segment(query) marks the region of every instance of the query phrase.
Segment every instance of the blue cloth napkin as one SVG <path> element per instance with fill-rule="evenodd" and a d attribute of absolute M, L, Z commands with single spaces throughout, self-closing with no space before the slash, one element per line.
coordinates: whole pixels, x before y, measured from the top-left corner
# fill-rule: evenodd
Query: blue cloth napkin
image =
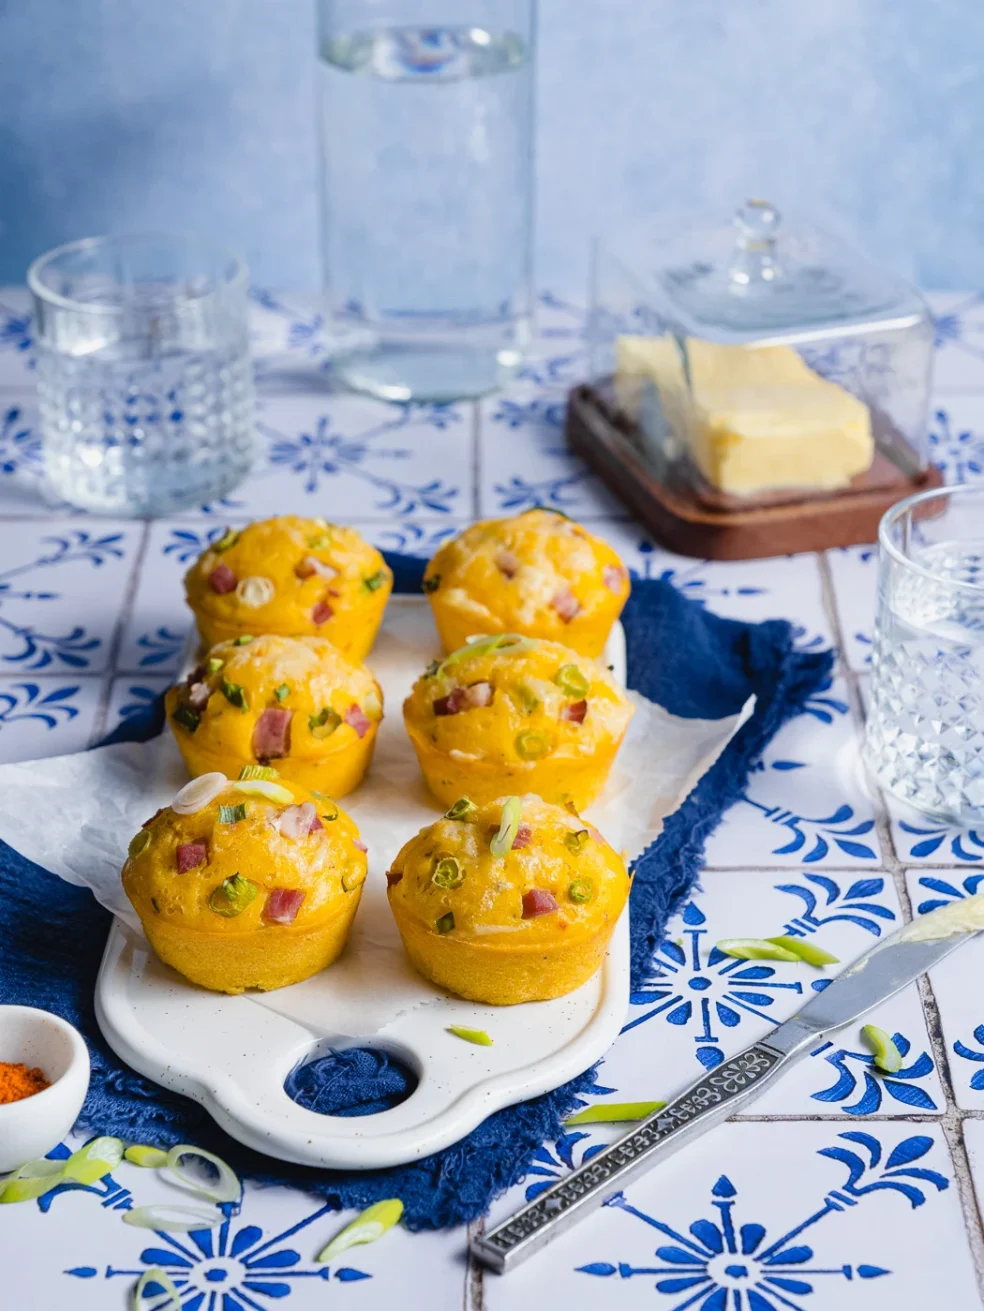
<path fill-rule="evenodd" d="M 347 1209 L 398 1195 L 405 1204 L 405 1223 L 413 1229 L 450 1227 L 483 1216 L 495 1196 L 523 1178 L 538 1147 L 561 1134 L 561 1124 L 596 1080 L 593 1069 L 551 1093 L 495 1113 L 460 1143 L 414 1164 L 369 1172 L 335 1172 L 287 1165 L 244 1148 L 225 1135 L 198 1104 L 154 1085 L 123 1064 L 105 1043 L 94 1019 L 93 992 L 110 918 L 88 891 L 67 884 L 0 843 L 0 1003 L 37 1005 L 62 1015 L 85 1034 L 92 1057 L 92 1080 L 77 1128 L 163 1146 L 190 1141 L 222 1155 L 240 1174 L 260 1181 L 297 1186 Z M 628 685 L 681 717 L 717 718 L 737 713 L 752 693 L 758 697 L 756 711 L 636 865 L 630 904 L 633 982 L 640 982 L 671 912 L 697 882 L 705 840 L 744 789 L 750 770 L 773 735 L 830 677 L 833 653 L 796 653 L 789 623 L 777 620 L 753 625 L 719 618 L 660 580 L 636 582 L 622 618 L 628 642 Z M 391 1105 L 408 1091 L 406 1073 L 372 1051 L 344 1053 L 291 1091 L 300 1101 L 323 1112 L 360 1115 Z M 398 592 L 420 592 L 424 561 L 389 555 Z M 147 739 L 161 730 L 164 710 L 157 704 L 141 722 L 124 724 L 109 740 Z"/>

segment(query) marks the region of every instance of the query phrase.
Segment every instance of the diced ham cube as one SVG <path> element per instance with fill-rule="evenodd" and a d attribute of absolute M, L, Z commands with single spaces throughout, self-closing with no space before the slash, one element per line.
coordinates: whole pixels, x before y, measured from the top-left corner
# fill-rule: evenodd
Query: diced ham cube
<path fill-rule="evenodd" d="M 288 806 L 279 814 L 277 821 L 280 833 L 291 840 L 296 841 L 323 828 L 315 806 L 312 802 L 305 802 L 299 805 Z"/>
<path fill-rule="evenodd" d="M 523 919 L 530 919 L 558 910 L 558 904 L 553 894 L 547 890 L 534 888 L 524 894 L 522 899 Z"/>
<path fill-rule="evenodd" d="M 207 845 L 205 841 L 193 841 L 177 845 L 176 849 L 177 873 L 182 874 L 203 864 L 207 858 Z"/>
<path fill-rule="evenodd" d="M 403 871 L 399 870 L 390 870 L 386 872 L 387 886 L 390 887 L 399 883 L 403 877 Z"/>
<path fill-rule="evenodd" d="M 470 708 L 480 708 L 490 705 L 493 699 L 493 689 L 490 683 L 482 681 L 471 684 L 464 689 L 466 700 L 466 706 Z"/>
<path fill-rule="evenodd" d="M 232 570 L 224 563 L 220 563 L 209 573 L 209 582 L 213 590 L 219 594 L 226 594 L 234 591 L 237 585 L 237 579 Z"/>
<path fill-rule="evenodd" d="M 358 838 L 353 838 L 352 843 L 355 848 L 361 852 L 367 853 L 368 849 L 366 845 Z"/>
<path fill-rule="evenodd" d="M 570 722 L 579 725 L 583 723 L 587 709 L 587 701 L 583 699 L 576 702 L 570 703 L 563 706 L 560 712 L 560 720 Z"/>
<path fill-rule="evenodd" d="M 533 830 L 529 825 L 521 823 L 518 828 L 512 844 L 512 849 L 522 849 L 529 846 L 533 835 Z"/>
<path fill-rule="evenodd" d="M 211 690 L 206 682 L 194 682 L 188 689 L 186 698 L 187 704 L 197 711 L 203 710 L 209 701 Z"/>
<path fill-rule="evenodd" d="M 321 599 L 313 608 L 311 614 L 312 622 L 319 626 L 333 616 L 334 612 L 327 600 Z"/>
<path fill-rule="evenodd" d="M 624 568 L 618 566 L 606 565 L 603 570 L 603 581 L 605 586 L 614 593 L 619 593 L 622 589 L 626 576 Z"/>
<path fill-rule="evenodd" d="M 253 732 L 252 743 L 253 751 L 258 760 L 264 761 L 285 756 L 290 752 L 290 725 L 293 712 L 286 709 L 273 707 L 264 710 L 257 721 Z"/>
<path fill-rule="evenodd" d="M 498 552 L 495 558 L 495 564 L 499 571 L 508 579 L 512 579 L 518 571 L 520 565 L 520 561 L 512 551 L 507 549 L 503 549 Z"/>
<path fill-rule="evenodd" d="M 153 815 L 141 825 L 144 829 L 149 828 L 157 818 L 160 815 L 168 808 L 166 807 L 162 807 L 157 809 Z"/>
<path fill-rule="evenodd" d="M 446 697 L 436 699 L 433 705 L 435 715 L 441 716 L 457 714 L 466 709 L 483 707 L 491 704 L 495 692 L 491 684 L 483 681 L 466 686 L 454 688 Z"/>
<path fill-rule="evenodd" d="M 305 896 L 304 890 L 295 889 L 274 888 L 268 895 L 262 913 L 262 917 L 266 922 L 284 925 L 293 924 Z"/>
<path fill-rule="evenodd" d="M 313 556 L 307 555 L 295 567 L 295 575 L 302 579 L 306 579 L 316 574 L 325 579 L 330 579 L 336 576 L 337 570 Z"/>
<path fill-rule="evenodd" d="M 353 703 L 346 711 L 343 717 L 345 723 L 352 727 L 360 739 L 364 737 L 371 727 L 371 722 L 358 704 Z"/>
<path fill-rule="evenodd" d="M 564 587 L 555 593 L 551 600 L 550 604 L 563 622 L 568 623 L 579 613 L 581 606 L 570 587 Z"/>

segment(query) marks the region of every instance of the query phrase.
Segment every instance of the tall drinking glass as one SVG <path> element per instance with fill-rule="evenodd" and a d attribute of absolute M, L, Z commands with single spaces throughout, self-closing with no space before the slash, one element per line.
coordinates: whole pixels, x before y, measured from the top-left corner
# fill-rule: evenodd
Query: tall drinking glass
<path fill-rule="evenodd" d="M 900 502 L 883 517 L 879 531 L 879 576 L 871 693 L 865 745 L 865 760 L 886 789 L 922 812 L 946 820 L 979 827 L 984 820 L 984 488 L 971 485 L 931 490 Z"/>
<path fill-rule="evenodd" d="M 85 239 L 59 248 L 35 260 L 27 275 L 34 302 L 39 353 L 37 370 L 43 449 L 47 475 L 55 492 L 76 506 L 99 513 L 138 516 L 159 515 L 221 497 L 242 479 L 252 462 L 254 435 L 252 375 L 248 347 L 246 268 L 237 258 L 192 236 L 136 235 Z"/>
<path fill-rule="evenodd" d="M 536 0 L 319 0 L 319 80 L 323 169 L 322 224 L 329 308 L 336 334 L 336 370 L 345 384 L 391 400 L 446 400 L 483 394 L 506 381 L 522 361 L 530 336 L 532 307 L 533 61 Z"/>

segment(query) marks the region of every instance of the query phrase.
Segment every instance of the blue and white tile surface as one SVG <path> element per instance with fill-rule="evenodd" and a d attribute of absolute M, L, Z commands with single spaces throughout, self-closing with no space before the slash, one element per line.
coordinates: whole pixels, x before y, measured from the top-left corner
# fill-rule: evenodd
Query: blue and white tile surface
<path fill-rule="evenodd" d="M 942 827 L 867 794 L 858 770 L 858 741 L 873 622 L 876 556 L 871 546 L 761 562 L 706 563 L 658 549 L 562 443 L 564 391 L 586 370 L 582 312 L 575 303 L 547 294 L 530 363 L 509 391 L 477 404 L 391 407 L 330 391 L 330 347 L 316 297 L 255 292 L 252 307 L 262 445 L 255 474 L 224 502 L 150 524 L 93 520 L 50 502 L 44 489 L 33 387 L 34 352 L 27 298 L 21 289 L 0 289 L 0 761 L 78 750 L 143 710 L 175 673 L 189 624 L 180 581 L 189 562 L 225 524 L 288 509 L 347 519 L 380 546 L 427 555 L 470 520 L 544 502 L 586 519 L 615 545 L 637 577 L 661 577 L 723 616 L 790 619 L 803 649 L 840 648 L 838 676 L 773 742 L 708 847 L 702 886 L 671 924 L 643 986 L 631 999 L 623 1032 L 604 1062 L 592 1102 L 665 1099 L 768 1029 L 907 916 L 975 892 L 984 876 L 984 833 Z M 0 1243 L 4 1280 L 0 1304 L 29 1310 L 124 1311 L 142 1270 L 161 1263 L 180 1287 L 183 1311 L 253 1311 L 266 1307 L 513 1311 L 561 1302 L 567 1311 L 686 1311 L 917 1311 L 981 1309 L 984 1238 L 984 1009 L 980 1004 L 984 950 L 972 946 L 877 1010 L 872 1020 L 895 1036 L 904 1064 L 894 1077 L 877 1074 L 857 1028 L 834 1035 L 748 1110 L 628 1190 L 578 1231 L 508 1278 L 483 1277 L 465 1261 L 465 1234 L 412 1235 L 397 1229 L 376 1246 L 354 1249 L 339 1267 L 318 1267 L 313 1257 L 345 1220 L 299 1191 L 248 1188 L 241 1209 L 212 1242 L 145 1234 L 121 1224 L 125 1208 L 174 1196 L 157 1177 L 126 1163 L 98 1186 L 3 1209 Z M 949 480 L 984 477 L 984 297 L 952 294 L 931 298 L 938 317 L 937 393 L 933 405 L 933 454 Z M 493 1206 L 497 1219 L 616 1137 L 617 1127 L 590 1124 L 544 1147 L 526 1180 Z M 787 933 L 817 941 L 840 959 L 830 968 L 732 960 L 714 947 L 721 938 Z"/>

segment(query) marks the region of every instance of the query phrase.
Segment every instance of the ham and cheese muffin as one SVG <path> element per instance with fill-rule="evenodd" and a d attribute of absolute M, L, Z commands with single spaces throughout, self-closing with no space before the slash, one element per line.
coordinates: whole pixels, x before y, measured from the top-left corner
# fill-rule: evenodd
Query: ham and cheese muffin
<path fill-rule="evenodd" d="M 481 807 L 461 797 L 444 818 L 426 828 L 404 845 L 387 874 L 389 903 L 410 961 L 424 977 L 460 996 L 478 1002 L 505 1005 L 556 998 L 584 984 L 601 966 L 610 937 L 627 900 L 630 883 L 623 861 L 596 830 L 565 809 L 529 796 L 502 798 Z"/>
<path fill-rule="evenodd" d="M 358 787 L 369 766 L 382 713 L 382 692 L 368 669 L 345 658 L 327 639 L 315 637 L 290 638 L 268 635 L 216 644 L 182 684 L 169 688 L 165 700 L 168 720 L 189 772 L 194 776 L 218 771 L 236 778 L 243 767 L 275 763 L 279 776 L 338 798 Z"/>
<path fill-rule="evenodd" d="M 424 582 L 445 651 L 457 650 L 470 636 L 512 632 L 558 641 L 585 655 L 599 657 L 629 594 L 629 574 L 612 547 L 563 515 L 538 508 L 511 518 L 478 522 L 441 547 L 427 566 Z"/>
<path fill-rule="evenodd" d="M 197 985 L 219 992 L 240 993 L 249 988 L 268 990 L 299 982 L 331 964 L 343 950 L 358 905 L 367 870 L 365 847 L 352 820 L 333 803 L 295 784 L 254 778 L 232 782 L 218 772 L 192 780 L 132 838 L 122 873 L 123 886 L 158 957 Z"/>
<path fill-rule="evenodd" d="M 464 791 L 476 802 L 488 802 L 509 792 L 534 792 L 548 801 L 585 808 L 600 794 L 633 712 L 632 703 L 603 664 L 557 643 L 507 634 L 478 639 L 435 663 L 417 680 L 403 708 L 406 727 L 428 786 L 439 801 L 448 806 Z"/>
<path fill-rule="evenodd" d="M 271 633 L 287 636 L 317 635 L 328 639 L 353 660 L 362 660 L 372 647 L 392 585 L 392 575 L 379 552 L 354 529 L 328 523 L 325 519 L 284 516 L 253 523 L 240 531 L 229 529 L 196 560 L 185 576 L 186 601 L 194 612 L 204 648 L 241 636 Z"/>

